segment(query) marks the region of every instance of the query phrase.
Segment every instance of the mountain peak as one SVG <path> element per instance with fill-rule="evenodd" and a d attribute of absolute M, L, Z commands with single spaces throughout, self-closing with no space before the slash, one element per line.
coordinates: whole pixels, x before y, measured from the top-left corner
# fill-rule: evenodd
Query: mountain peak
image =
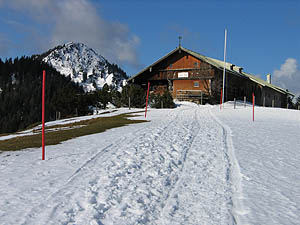
<path fill-rule="evenodd" d="M 83 48 L 88 49 L 94 52 L 95 52 L 94 50 L 90 48 L 86 45 L 83 43 L 79 42 L 75 42 L 71 41 L 72 42 L 68 42 L 62 45 L 63 47 L 68 48 L 73 48 L 71 47 L 79 48 Z"/>
<path fill-rule="evenodd" d="M 59 72 L 63 75 L 68 76 L 76 83 L 82 86 L 86 92 L 93 91 L 97 89 L 100 89 L 106 84 L 115 88 L 118 89 L 122 88 L 123 84 L 124 84 L 127 77 L 125 72 L 116 65 L 109 63 L 104 57 L 97 53 L 92 49 L 86 46 L 85 44 L 76 42 L 70 42 L 60 45 L 54 48 L 43 54 L 43 61 L 49 64 L 53 67 Z"/>

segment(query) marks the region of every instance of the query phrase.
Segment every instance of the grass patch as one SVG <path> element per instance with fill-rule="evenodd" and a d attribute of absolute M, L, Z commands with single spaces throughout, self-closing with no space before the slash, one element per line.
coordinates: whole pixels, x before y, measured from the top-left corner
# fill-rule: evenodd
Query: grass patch
<path fill-rule="evenodd" d="M 45 145 L 55 145 L 67 140 L 82 136 L 98 133 L 100 133 L 112 128 L 121 127 L 129 124 L 133 124 L 137 123 L 148 122 L 145 120 L 131 120 L 127 118 L 136 117 L 130 113 L 109 117 L 103 117 L 86 120 L 68 124 L 60 125 L 56 125 L 51 127 L 47 127 L 45 137 Z M 22 136 L 6 140 L 0 141 L 0 151 L 14 151 L 29 148 L 37 148 L 41 147 L 41 133 L 28 136 Z M 47 129 L 59 128 L 63 128 L 65 127 L 70 129 L 65 130 L 51 131 L 47 132 Z"/>

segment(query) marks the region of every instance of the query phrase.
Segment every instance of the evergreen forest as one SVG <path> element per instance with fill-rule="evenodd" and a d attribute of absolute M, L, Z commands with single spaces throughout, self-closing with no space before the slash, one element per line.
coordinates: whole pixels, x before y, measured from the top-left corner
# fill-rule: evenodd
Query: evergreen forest
<path fill-rule="evenodd" d="M 76 84 L 70 81 L 70 79 L 60 74 L 53 68 L 34 57 L 20 57 L 22 58 L 8 59 L 4 62 L 0 59 L 0 133 L 9 133 L 24 129 L 30 125 L 41 121 L 42 97 L 42 74 L 44 69 L 46 72 L 45 105 L 46 105 L 45 118 L 46 121 L 55 120 L 58 111 L 60 112 L 62 117 L 65 117 L 77 114 L 84 115 L 88 112 L 88 103 L 85 99 L 85 95 L 83 89 Z"/>

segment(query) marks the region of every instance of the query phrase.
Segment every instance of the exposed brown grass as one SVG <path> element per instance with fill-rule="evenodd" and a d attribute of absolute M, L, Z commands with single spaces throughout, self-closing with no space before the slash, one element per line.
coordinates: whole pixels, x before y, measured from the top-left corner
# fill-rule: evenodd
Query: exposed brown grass
<path fill-rule="evenodd" d="M 55 145 L 67 140 L 78 137 L 103 132 L 108 129 L 124 126 L 130 124 L 146 122 L 145 120 L 131 120 L 127 118 L 135 116 L 129 113 L 128 113 L 110 117 L 103 117 L 82 121 L 68 124 L 51 126 L 46 128 L 45 141 L 45 145 Z M 29 148 L 36 148 L 41 147 L 41 133 L 28 136 L 22 136 L 6 140 L 0 141 L 0 151 L 12 151 L 24 149 Z M 48 131 L 55 128 L 69 128 L 66 130 Z"/>

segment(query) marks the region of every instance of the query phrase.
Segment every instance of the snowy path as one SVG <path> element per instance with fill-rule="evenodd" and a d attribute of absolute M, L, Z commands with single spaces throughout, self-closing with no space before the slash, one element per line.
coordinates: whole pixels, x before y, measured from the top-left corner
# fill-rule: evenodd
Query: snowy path
<path fill-rule="evenodd" d="M 233 153 L 229 143 L 230 139 L 225 128 L 218 122 L 210 112 L 210 107 L 199 107 L 193 104 L 184 104 L 175 110 L 151 110 L 148 115 L 151 122 L 110 130 L 104 133 L 92 135 L 72 140 L 57 146 L 48 146 L 48 162 L 32 160 L 32 156 L 37 157 L 39 153 L 35 150 L 15 153 L 21 155 L 12 162 L 6 159 L 12 156 L 0 155 L 0 164 L 2 169 L 0 184 L 1 188 L 0 215 L 5 224 L 89 224 L 93 225 L 106 224 L 234 224 L 237 219 L 237 212 L 232 211 L 235 201 L 232 189 L 238 180 L 232 177 L 236 168 L 232 162 Z M 25 165 L 18 165 L 23 159 Z M 28 158 L 22 156 L 27 154 L 32 155 Z M 12 185 L 16 189 L 9 190 Z M 19 180 L 22 176 L 25 181 Z M 12 176 L 17 173 L 17 177 Z M 9 210 L 14 207 L 14 211 Z"/>

